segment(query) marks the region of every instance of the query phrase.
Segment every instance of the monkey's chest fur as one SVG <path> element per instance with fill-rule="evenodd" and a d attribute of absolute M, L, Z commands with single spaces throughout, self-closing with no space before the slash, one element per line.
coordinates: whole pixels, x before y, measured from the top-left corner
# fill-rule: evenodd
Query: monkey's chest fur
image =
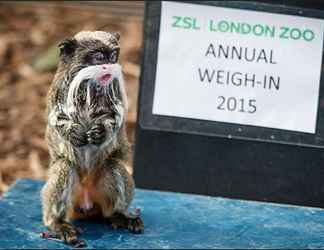
<path fill-rule="evenodd" d="M 70 118 L 76 126 L 71 128 L 76 130 L 72 139 L 73 140 L 78 142 L 73 144 L 76 160 L 81 167 L 88 169 L 96 165 L 99 160 L 105 156 L 105 152 L 115 138 L 118 131 L 118 126 L 120 126 L 121 114 L 119 114 L 117 105 L 121 102 L 121 98 L 118 85 L 119 85 L 119 79 L 114 77 L 109 74 L 103 74 L 98 78 L 91 78 L 83 80 L 80 83 L 70 86 L 69 92 L 65 101 L 67 105 L 66 109 Z"/>

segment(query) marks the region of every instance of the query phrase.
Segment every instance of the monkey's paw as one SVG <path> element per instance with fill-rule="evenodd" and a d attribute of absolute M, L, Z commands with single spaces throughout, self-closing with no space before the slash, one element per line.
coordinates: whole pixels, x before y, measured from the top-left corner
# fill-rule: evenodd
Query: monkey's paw
<path fill-rule="evenodd" d="M 136 234 L 140 234 L 144 232 L 144 224 L 141 218 L 139 217 L 135 218 L 133 218 L 129 219 L 128 226 L 128 230 L 133 233 Z"/>
<path fill-rule="evenodd" d="M 106 134 L 105 128 L 103 124 L 96 124 L 86 133 L 87 135 L 87 139 L 89 144 L 101 144 L 105 138 Z"/>
<path fill-rule="evenodd" d="M 87 144 L 87 136 L 85 132 L 83 127 L 79 124 L 75 123 L 72 123 L 69 129 L 69 133 L 68 138 L 72 145 L 77 146 L 81 146 Z"/>
<path fill-rule="evenodd" d="M 110 223 L 113 229 L 118 229 L 120 228 L 127 229 L 132 233 L 136 234 L 140 234 L 144 232 L 144 224 L 141 218 L 138 216 L 131 215 L 115 214 L 108 220 Z"/>
<path fill-rule="evenodd" d="M 86 242 L 83 240 L 78 239 L 77 236 L 78 235 L 82 233 L 81 229 L 70 224 L 65 222 L 62 223 L 56 226 L 55 231 L 45 232 L 41 233 L 40 237 L 45 238 L 51 240 L 60 241 L 72 246 L 78 248 L 86 247 Z"/>

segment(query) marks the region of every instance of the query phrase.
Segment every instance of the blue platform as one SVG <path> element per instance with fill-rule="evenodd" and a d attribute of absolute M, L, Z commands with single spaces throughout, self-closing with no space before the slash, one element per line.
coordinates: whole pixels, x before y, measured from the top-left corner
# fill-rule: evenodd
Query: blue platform
<path fill-rule="evenodd" d="M 114 232 L 109 226 L 99 223 L 93 223 L 81 224 L 85 231 L 81 238 L 85 239 L 89 248 L 277 248 L 291 249 L 302 248 L 324 248 L 324 210 L 322 209 L 254 202 L 202 196 L 143 190 L 138 188 L 133 206 L 141 209 L 145 227 L 144 235 L 135 235 L 122 230 Z M 60 243 L 39 238 L 39 233 L 46 230 L 42 224 L 41 217 L 41 209 L 39 195 L 43 182 L 23 179 L 18 181 L 0 201 L 0 248 L 70 248 Z"/>

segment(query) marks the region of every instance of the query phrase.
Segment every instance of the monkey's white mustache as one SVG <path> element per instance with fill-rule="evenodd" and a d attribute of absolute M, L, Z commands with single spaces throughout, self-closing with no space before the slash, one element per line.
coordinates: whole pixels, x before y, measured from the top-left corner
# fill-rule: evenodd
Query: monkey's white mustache
<path fill-rule="evenodd" d="M 79 89 L 81 84 L 84 80 L 88 80 L 92 79 L 103 88 L 108 88 L 110 84 L 112 84 L 113 79 L 117 79 L 119 86 L 119 90 L 121 94 L 124 108 L 127 109 L 127 99 L 125 91 L 123 77 L 121 67 L 119 64 L 103 64 L 101 65 L 97 65 L 89 66 L 80 70 L 74 78 L 70 84 L 68 93 L 67 98 L 67 115 L 71 117 L 73 112 L 77 110 L 75 106 L 75 102 L 74 101 L 78 94 Z M 91 107 L 90 87 L 88 83 L 87 88 L 86 103 L 87 107 Z M 112 99 L 116 98 L 113 95 L 111 98 Z"/>

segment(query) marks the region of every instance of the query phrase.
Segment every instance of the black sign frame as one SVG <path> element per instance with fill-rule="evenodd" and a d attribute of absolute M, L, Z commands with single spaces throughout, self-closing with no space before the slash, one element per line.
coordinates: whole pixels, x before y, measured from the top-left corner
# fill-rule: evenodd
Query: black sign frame
<path fill-rule="evenodd" d="M 142 59 L 141 80 L 138 107 L 138 120 L 136 130 L 136 138 L 134 160 L 134 176 L 137 187 L 143 188 L 199 194 L 242 199 L 320 207 L 324 208 L 324 151 L 321 145 L 317 142 L 318 138 L 307 139 L 307 134 L 290 132 L 288 141 L 279 141 L 275 130 L 244 125 L 250 131 L 256 128 L 263 137 L 250 138 L 235 136 L 231 129 L 238 127 L 227 123 L 209 122 L 209 126 L 223 126 L 223 136 L 212 133 L 215 131 L 191 131 L 182 129 L 188 121 L 191 125 L 200 126 L 200 121 L 188 119 L 152 115 L 152 110 L 158 42 L 161 2 L 146 2 L 144 26 L 144 53 Z M 226 7 L 264 11 L 271 9 L 271 12 L 320 18 L 324 18 L 324 11 L 314 10 L 315 6 L 324 10 L 324 3 L 313 1 L 276 0 L 272 1 L 195 1 L 190 3 L 213 5 Z M 324 88 L 320 84 L 321 99 Z M 318 116 L 318 123 L 322 123 L 323 119 Z M 287 133 L 286 129 L 276 131 Z M 320 78 L 323 83 L 323 71 Z"/>

